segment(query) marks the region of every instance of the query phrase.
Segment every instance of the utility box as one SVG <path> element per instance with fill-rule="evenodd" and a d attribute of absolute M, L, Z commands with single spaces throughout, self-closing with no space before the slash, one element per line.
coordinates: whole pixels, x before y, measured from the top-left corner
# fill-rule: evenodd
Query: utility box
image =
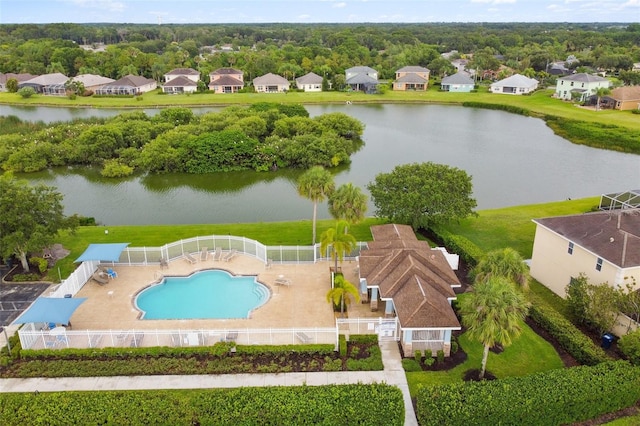
<path fill-rule="evenodd" d="M 609 349 L 611 346 L 614 340 L 614 336 L 613 335 L 609 333 L 605 333 L 602 337 L 601 347 L 605 349 Z"/>

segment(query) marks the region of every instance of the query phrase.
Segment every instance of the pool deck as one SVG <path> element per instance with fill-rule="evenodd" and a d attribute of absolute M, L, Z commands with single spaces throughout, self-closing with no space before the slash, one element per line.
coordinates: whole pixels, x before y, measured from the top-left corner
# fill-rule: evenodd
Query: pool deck
<path fill-rule="evenodd" d="M 272 264 L 268 269 L 264 263 L 250 256 L 238 254 L 229 261 L 214 261 L 210 255 L 208 260 L 191 263 L 182 258 L 171 261 L 166 269 L 158 266 L 114 266 L 118 276 L 104 285 L 89 280 L 76 296 L 89 298 L 76 311 L 71 319 L 73 330 L 122 330 L 141 329 L 165 330 L 188 329 L 246 329 L 335 327 L 335 317 L 330 305 L 326 300 L 326 295 L 330 288 L 330 267 L 334 263 L 325 261 L 314 264 Z M 134 306 L 135 294 L 160 279 L 162 274 L 184 276 L 204 269 L 222 269 L 236 275 L 257 275 L 259 281 L 271 289 L 271 296 L 267 302 L 252 313 L 249 319 L 142 320 L 138 319 L 140 313 Z M 379 317 L 381 312 L 371 312 L 367 304 L 351 303 L 349 317 Z M 357 285 L 358 277 L 355 262 L 344 261 L 341 266 L 347 279 Z M 275 284 L 280 277 L 290 281 L 290 285 Z"/>

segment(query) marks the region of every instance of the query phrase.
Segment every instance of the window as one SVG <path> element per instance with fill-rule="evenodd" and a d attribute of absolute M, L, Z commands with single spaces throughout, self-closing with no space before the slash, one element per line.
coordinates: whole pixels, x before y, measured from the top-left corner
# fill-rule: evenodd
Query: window
<path fill-rule="evenodd" d="M 574 86 L 574 82 L 571 82 L 570 86 L 573 87 Z"/>
<path fill-rule="evenodd" d="M 569 242 L 568 249 L 568 254 L 572 255 L 573 254 L 574 244 L 575 243 Z"/>
<path fill-rule="evenodd" d="M 596 269 L 597 271 L 601 271 L 603 262 L 603 260 L 602 258 L 598 258 L 597 261 L 595 270 Z"/>

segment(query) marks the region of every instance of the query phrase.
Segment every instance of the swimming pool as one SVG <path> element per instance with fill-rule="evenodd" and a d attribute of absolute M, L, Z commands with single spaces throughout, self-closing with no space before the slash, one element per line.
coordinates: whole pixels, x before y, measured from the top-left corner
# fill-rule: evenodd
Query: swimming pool
<path fill-rule="evenodd" d="M 141 319 L 225 319 L 248 318 L 251 312 L 265 303 L 269 299 L 270 291 L 267 287 L 257 281 L 257 276 L 233 276 L 224 270 L 207 270 L 198 272 L 186 277 L 165 277 L 163 281 L 140 292 L 135 299 L 136 308 L 142 312 Z"/>

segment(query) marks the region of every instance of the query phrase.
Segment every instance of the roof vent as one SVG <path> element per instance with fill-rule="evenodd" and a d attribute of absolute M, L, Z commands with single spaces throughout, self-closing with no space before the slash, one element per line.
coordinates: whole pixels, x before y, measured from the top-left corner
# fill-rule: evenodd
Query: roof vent
<path fill-rule="evenodd" d="M 610 237 L 609 241 L 611 242 L 609 243 L 613 243 L 615 241 L 614 237 Z"/>

